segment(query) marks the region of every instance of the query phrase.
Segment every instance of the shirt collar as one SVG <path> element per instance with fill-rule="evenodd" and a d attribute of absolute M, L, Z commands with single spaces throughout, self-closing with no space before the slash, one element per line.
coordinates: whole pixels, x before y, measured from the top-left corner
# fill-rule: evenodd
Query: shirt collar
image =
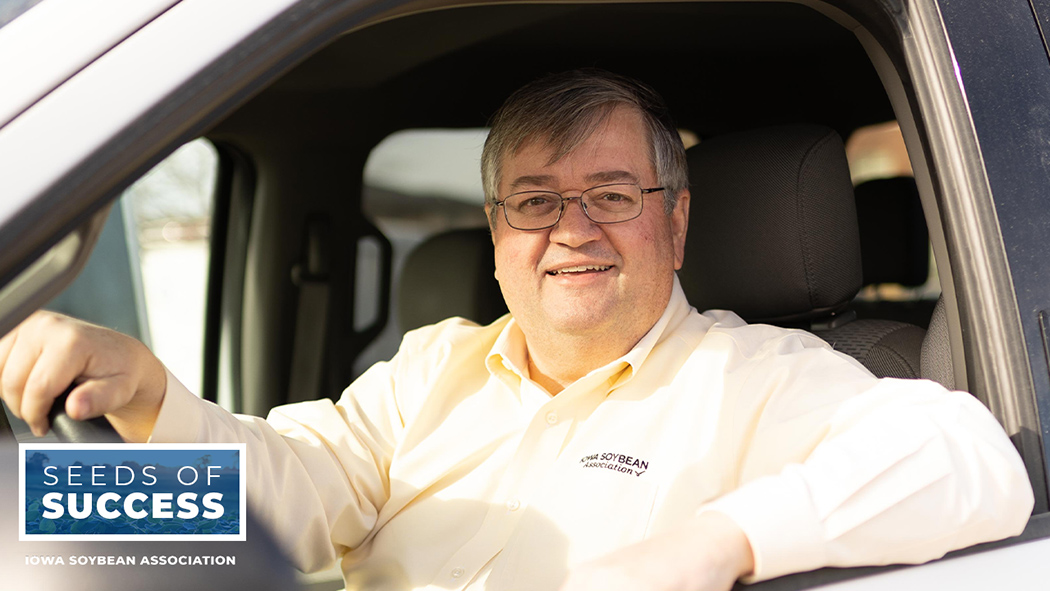
<path fill-rule="evenodd" d="M 654 347 L 670 335 L 673 331 L 689 314 L 691 309 L 676 274 L 673 280 L 672 291 L 667 305 L 663 313 L 650 330 L 622 357 L 589 373 L 589 377 L 597 372 L 613 374 L 619 369 L 623 370 L 615 380 L 614 387 L 624 384 L 636 374 Z M 486 366 L 490 373 L 499 377 L 507 376 L 507 372 L 514 374 L 519 381 L 528 377 L 527 362 L 527 351 L 525 337 L 516 321 L 512 317 L 499 335 L 486 357 Z"/>
<path fill-rule="evenodd" d="M 508 371 L 516 374 L 519 379 L 527 379 L 527 349 L 524 335 L 514 318 L 512 316 L 498 336 L 486 357 L 486 366 L 490 373 L 498 376 Z"/>

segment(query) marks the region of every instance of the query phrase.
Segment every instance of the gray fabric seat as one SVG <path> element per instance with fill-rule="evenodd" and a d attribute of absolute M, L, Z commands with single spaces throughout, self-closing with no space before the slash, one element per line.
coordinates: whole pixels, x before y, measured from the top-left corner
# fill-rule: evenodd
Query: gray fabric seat
<path fill-rule="evenodd" d="M 815 330 L 816 334 L 831 344 L 835 349 L 854 357 L 879 377 L 917 378 L 923 375 L 921 369 L 922 346 L 926 331 L 917 326 L 897 321 L 876 319 L 858 319 L 831 330 Z"/>
<path fill-rule="evenodd" d="M 921 350 L 920 373 L 921 377 L 939 382 L 947 388 L 953 391 L 956 387 L 953 363 L 951 353 L 947 317 L 943 295 L 937 300 Z"/>
<path fill-rule="evenodd" d="M 409 254 L 404 265 L 398 290 L 398 313 L 402 330 L 407 331 L 454 316 L 459 316 L 481 324 L 488 324 L 507 312 L 499 285 L 494 276 L 494 259 L 492 242 L 488 228 L 471 228 L 443 232 L 426 239 Z"/>
<path fill-rule="evenodd" d="M 680 277 L 690 302 L 699 309 L 732 309 L 748 321 L 809 329 L 838 349 L 855 357 L 879 377 L 919 378 L 923 329 L 910 324 L 885 320 L 857 320 L 849 305 L 863 283 L 861 246 L 853 189 L 842 142 L 837 133 L 825 127 L 800 125 L 754 130 L 713 138 L 688 151 L 692 198 L 686 258 Z"/>

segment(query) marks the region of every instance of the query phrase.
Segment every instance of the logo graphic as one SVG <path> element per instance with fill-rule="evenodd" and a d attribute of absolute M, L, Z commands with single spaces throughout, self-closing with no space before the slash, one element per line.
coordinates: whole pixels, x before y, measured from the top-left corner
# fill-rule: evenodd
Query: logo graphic
<path fill-rule="evenodd" d="M 245 446 L 241 444 L 29 444 L 19 444 L 20 461 L 19 482 L 19 540 L 241 540 L 245 540 Z"/>
<path fill-rule="evenodd" d="M 583 468 L 602 468 L 626 474 L 632 474 L 639 477 L 647 471 L 649 467 L 648 461 L 622 454 L 606 452 L 588 455 L 581 458 L 580 462 Z"/>

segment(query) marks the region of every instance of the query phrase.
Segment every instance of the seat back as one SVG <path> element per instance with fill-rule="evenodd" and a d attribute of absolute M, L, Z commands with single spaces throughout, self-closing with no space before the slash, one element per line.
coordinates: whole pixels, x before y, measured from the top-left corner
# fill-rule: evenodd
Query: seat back
<path fill-rule="evenodd" d="M 863 283 L 861 244 L 853 189 L 842 140 L 833 130 L 820 126 L 794 125 L 748 131 L 707 140 L 688 150 L 692 196 L 686 258 L 679 277 L 691 303 L 699 309 L 719 308 L 733 310 L 749 321 L 810 329 L 837 349 L 855 357 L 878 377 L 918 377 L 923 329 L 904 323 L 888 321 L 856 321 L 849 305 Z"/>
<path fill-rule="evenodd" d="M 943 296 L 937 300 L 921 350 L 921 377 L 939 382 L 947 388 L 954 390 L 956 386 L 951 351 L 946 309 Z"/>
<path fill-rule="evenodd" d="M 488 324 L 508 312 L 495 275 L 493 247 L 488 227 L 447 231 L 433 236 L 420 243 L 407 257 L 402 271 L 398 292 L 398 313 L 402 330 L 407 331 L 455 316 L 459 316 L 481 324 Z"/>

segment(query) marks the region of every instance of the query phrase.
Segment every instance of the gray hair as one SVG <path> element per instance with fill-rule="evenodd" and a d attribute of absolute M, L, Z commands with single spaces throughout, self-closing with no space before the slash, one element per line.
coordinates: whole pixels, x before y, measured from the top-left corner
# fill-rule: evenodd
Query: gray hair
<path fill-rule="evenodd" d="M 526 142 L 535 139 L 541 141 L 553 151 L 549 164 L 553 164 L 570 153 L 599 127 L 618 106 L 625 106 L 636 109 L 642 116 L 649 136 L 650 160 L 658 176 L 658 181 L 664 188 L 664 207 L 667 214 L 672 212 L 679 196 L 688 186 L 688 173 L 684 147 L 675 125 L 660 95 L 653 89 L 638 81 L 598 69 L 581 69 L 546 76 L 528 84 L 513 93 L 493 116 L 490 132 L 484 146 L 481 162 L 483 187 L 487 204 L 494 205 L 498 198 L 498 186 L 501 179 L 501 166 L 505 157 L 518 151 Z M 490 209 L 490 222 L 494 225 L 496 208 Z"/>

